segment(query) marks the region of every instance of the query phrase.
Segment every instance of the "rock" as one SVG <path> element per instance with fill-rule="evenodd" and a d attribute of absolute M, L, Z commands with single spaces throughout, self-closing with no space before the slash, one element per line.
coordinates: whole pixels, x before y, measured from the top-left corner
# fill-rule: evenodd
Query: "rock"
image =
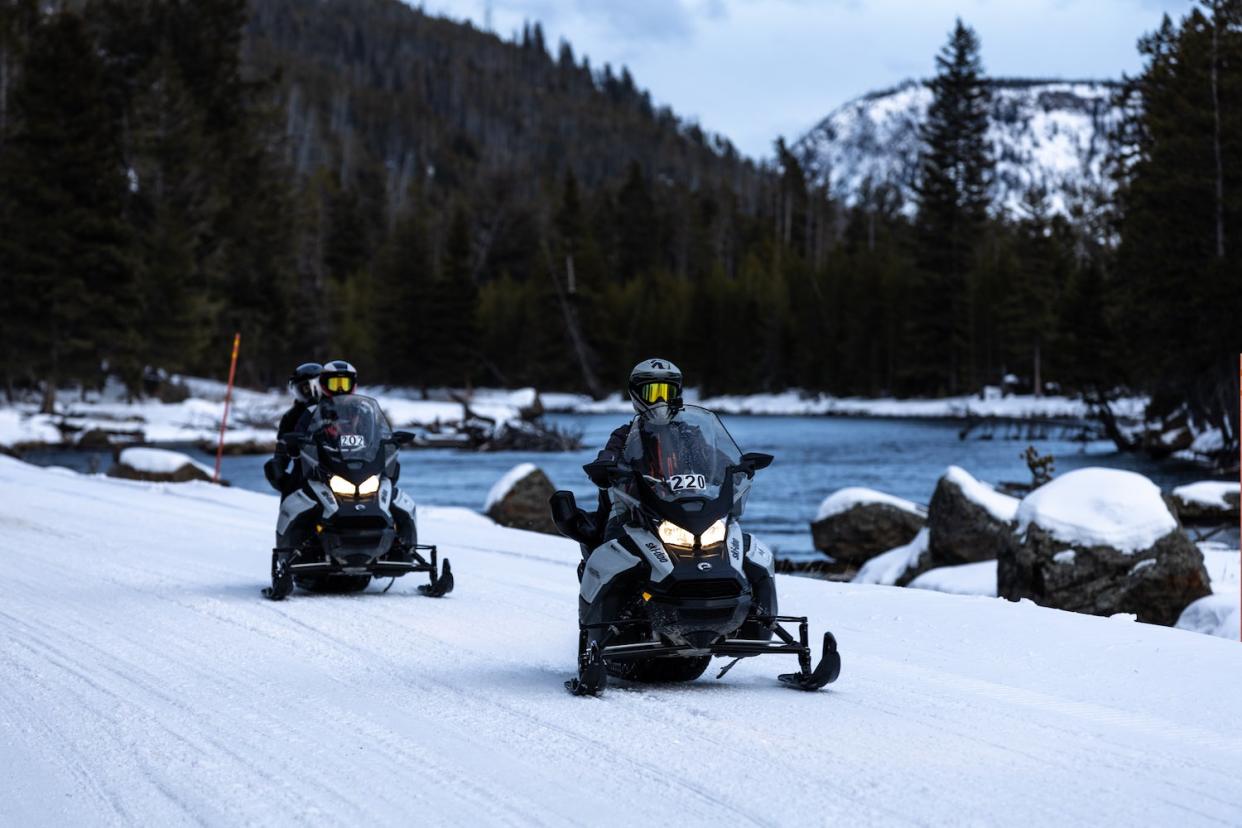
<path fill-rule="evenodd" d="M 837 491 L 823 502 L 816 519 L 811 525 L 814 547 L 834 559 L 842 573 L 851 572 L 881 553 L 909 544 L 924 525 L 926 518 L 924 510 L 914 503 L 871 489 L 852 487 Z"/>
<path fill-rule="evenodd" d="M 1011 600 L 1027 598 L 1045 606 L 1103 616 L 1130 612 L 1143 622 L 1173 625 L 1188 605 L 1210 593 L 1209 579 L 1201 552 L 1182 531 L 1153 483 L 1140 475 L 1115 469 L 1087 468 L 1070 472 L 1035 490 L 1021 501 L 1017 513 L 1017 535 L 1015 542 L 1001 549 L 998 559 L 998 594 Z"/>
<path fill-rule="evenodd" d="M 1239 519 L 1239 486 L 1238 482 L 1203 481 L 1174 488 L 1172 495 L 1172 500 L 1179 518 L 1184 524 L 1203 524 L 1236 523 Z"/>
<path fill-rule="evenodd" d="M 213 476 L 212 472 L 186 455 L 172 451 L 150 448 L 129 448 L 122 451 L 117 463 L 108 470 L 107 475 L 118 478 L 154 482 L 172 482 L 177 483 L 198 480 L 210 482 Z"/>
<path fill-rule="evenodd" d="M 929 542 L 929 568 L 964 564 L 996 559 L 1003 547 L 1011 543 L 1019 500 L 996 491 L 957 466 L 950 466 L 939 480 L 928 508 Z"/>
<path fill-rule="evenodd" d="M 553 485 L 545 473 L 531 463 L 523 463 L 513 468 L 493 486 L 484 505 L 484 512 L 499 525 L 559 535 L 552 519 L 548 500 L 555 490 Z"/>

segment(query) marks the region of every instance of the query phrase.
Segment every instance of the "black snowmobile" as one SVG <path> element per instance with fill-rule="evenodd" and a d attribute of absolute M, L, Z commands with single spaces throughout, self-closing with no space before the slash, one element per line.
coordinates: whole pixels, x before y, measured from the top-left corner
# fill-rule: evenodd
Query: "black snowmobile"
<path fill-rule="evenodd" d="M 565 684 L 576 695 L 599 693 L 610 676 L 640 682 L 688 681 L 699 678 L 715 655 L 734 659 L 716 677 L 720 678 L 743 657 L 785 653 L 798 658 L 799 671 L 778 676 L 782 683 L 801 690 L 817 690 L 838 678 L 841 660 L 832 633 L 824 633 L 822 660 L 813 668 L 806 618 L 778 615 L 773 553 L 739 526 L 754 473 L 772 463 L 770 454 L 742 453 L 716 414 L 695 406 L 683 406 L 659 423 L 643 416 L 634 421 L 622 457 L 603 457 L 583 468 L 595 484 L 610 491 L 615 515 L 620 508 L 626 515 L 623 535 L 605 542 L 591 517 L 577 507 L 572 492 L 559 491 L 551 499 L 553 518 L 561 533 L 582 544 L 586 563 L 580 569 L 578 676 Z M 784 625 L 798 624 L 796 638 Z"/>
<path fill-rule="evenodd" d="M 312 410 L 306 430 L 279 436 L 300 468 L 303 485 L 282 501 L 271 563 L 272 586 L 263 590 L 266 597 L 280 601 L 296 586 L 319 592 L 353 592 L 365 589 L 373 577 L 397 577 L 410 573 L 429 572 L 430 584 L 419 586 L 420 593 L 438 598 L 453 590 L 454 581 L 448 560 L 439 568 L 436 546 L 418 545 L 414 500 L 396 487 L 399 474 L 398 449 L 413 440 L 414 434 L 393 431 L 378 403 L 372 398 L 353 394 L 324 399 Z"/>

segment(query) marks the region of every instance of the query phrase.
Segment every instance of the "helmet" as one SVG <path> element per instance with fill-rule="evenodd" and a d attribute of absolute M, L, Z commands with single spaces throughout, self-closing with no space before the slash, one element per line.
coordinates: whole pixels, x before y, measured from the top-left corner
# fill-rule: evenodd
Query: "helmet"
<path fill-rule="evenodd" d="M 682 373 L 671 361 L 658 359 L 649 359 L 639 363 L 632 369 L 629 379 L 628 392 L 636 412 L 641 415 L 664 414 L 681 407 Z"/>
<path fill-rule="evenodd" d="M 357 383 L 357 371 L 349 362 L 342 360 L 332 360 L 323 365 L 319 378 L 319 386 L 323 395 L 329 397 L 339 394 L 349 394 L 355 391 Z"/>
<path fill-rule="evenodd" d="M 318 363 L 309 362 L 300 365 L 293 371 L 288 380 L 288 388 L 295 398 L 304 405 L 308 405 L 320 399 L 320 389 L 316 381 L 323 367 Z"/>

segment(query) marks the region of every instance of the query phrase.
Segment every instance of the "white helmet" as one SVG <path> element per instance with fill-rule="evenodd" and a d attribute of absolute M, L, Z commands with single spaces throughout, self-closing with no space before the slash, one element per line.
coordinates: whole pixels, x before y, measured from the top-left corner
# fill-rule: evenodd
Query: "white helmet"
<path fill-rule="evenodd" d="M 654 358 L 639 363 L 632 369 L 629 379 L 628 392 L 636 413 L 646 416 L 661 415 L 665 416 L 682 406 L 682 373 L 670 360 Z"/>
<path fill-rule="evenodd" d="M 323 367 L 318 363 L 309 362 L 300 365 L 293 371 L 288 380 L 288 388 L 295 398 L 304 405 L 312 405 L 320 399 L 320 389 L 317 381 Z"/>

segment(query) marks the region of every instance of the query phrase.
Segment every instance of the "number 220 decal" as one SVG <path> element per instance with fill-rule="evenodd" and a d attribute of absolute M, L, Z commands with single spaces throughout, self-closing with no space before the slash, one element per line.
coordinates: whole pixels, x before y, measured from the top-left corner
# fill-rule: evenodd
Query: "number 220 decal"
<path fill-rule="evenodd" d="M 680 491 L 706 488 L 706 483 L 705 476 L 701 474 L 685 474 L 681 475 L 671 475 L 666 481 L 671 491 Z"/>

